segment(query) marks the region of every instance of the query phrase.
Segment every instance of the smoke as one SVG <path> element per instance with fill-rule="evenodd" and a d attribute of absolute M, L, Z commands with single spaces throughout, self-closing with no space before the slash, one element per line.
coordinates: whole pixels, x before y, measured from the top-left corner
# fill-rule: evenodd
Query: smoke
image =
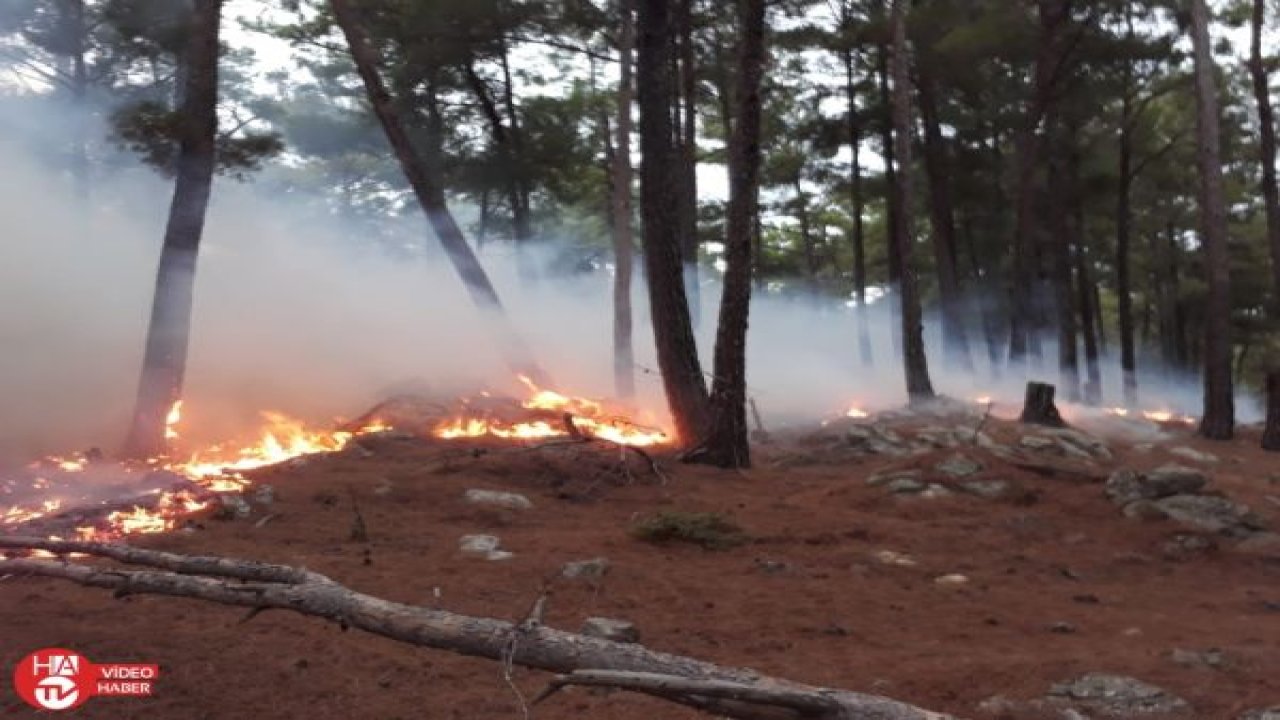
<path fill-rule="evenodd" d="M 416 212 L 393 224 L 387 237 L 372 239 L 368 225 L 318 212 L 314 201 L 268 193 L 268 184 L 218 180 L 199 262 L 184 409 L 187 438 L 211 441 L 240 434 L 257 424 L 257 412 L 270 409 L 322 423 L 339 416 L 353 417 L 393 392 L 410 389 L 444 395 L 519 388 L 461 284 Z M 161 238 L 171 190 L 169 182 L 133 164 L 96 178 L 92 205 L 86 208 L 72 192 L 72 183 L 46 158 L 33 157 L 12 139 L 0 145 L 0 213 L 7 227 L 0 258 L 0 458 L 16 459 L 95 446 L 113 450 L 121 440 L 134 397 Z M 756 294 L 748 343 L 750 391 L 769 424 L 827 417 L 855 404 L 874 410 L 903 403 L 904 383 L 892 330 L 891 297 L 868 307 L 876 365 L 864 368 L 858 360 L 856 312 L 829 300 Z M 513 255 L 505 244 L 493 244 L 480 254 L 517 326 L 565 393 L 606 396 L 612 392 L 610 275 L 606 269 L 552 275 L 545 271 L 565 248 L 552 242 L 532 258 L 545 272 L 537 283 L 521 282 Z M 971 345 L 978 370 L 971 374 L 943 368 L 937 318 L 926 317 L 927 341 L 936 390 L 965 400 L 987 394 L 1010 406 L 1019 403 L 1026 375 L 992 378 L 981 342 L 979 317 L 970 318 Z M 643 286 L 637 285 L 634 299 L 639 405 L 660 420 L 665 414 Z M 1145 376 L 1142 390 L 1148 407 L 1197 413 L 1201 388 L 1195 379 Z M 715 283 L 704 283 L 698 335 L 705 369 L 709 371 L 718 300 Z M 1120 405 L 1120 377 L 1114 361 L 1104 358 L 1106 404 Z M 1031 369 L 1029 376 L 1056 381 L 1056 353 L 1050 344 L 1043 369 Z M 1257 418 L 1255 405 L 1241 401 L 1241 418 Z"/>

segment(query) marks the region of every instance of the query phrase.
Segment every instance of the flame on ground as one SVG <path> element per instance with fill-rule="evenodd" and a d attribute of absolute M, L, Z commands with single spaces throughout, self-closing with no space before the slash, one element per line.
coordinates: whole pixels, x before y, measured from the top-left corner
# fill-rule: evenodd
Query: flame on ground
<path fill-rule="evenodd" d="M 649 446 L 669 443 L 672 439 L 665 433 L 656 429 L 639 425 L 623 417 L 609 414 L 602 402 L 584 398 L 566 396 L 557 392 L 539 387 L 528 377 L 522 375 L 518 377 L 531 393 L 520 405 L 527 410 L 555 411 L 565 414 L 562 423 L 548 420 L 506 421 L 489 417 L 456 417 L 437 425 L 432 432 L 434 436 L 444 439 L 456 439 L 490 437 L 506 439 L 540 439 L 570 436 L 576 434 L 608 440 L 622 445 Z"/>
<path fill-rule="evenodd" d="M 856 405 L 851 407 L 846 411 L 845 416 L 849 418 L 860 419 L 866 418 L 870 416 L 870 413 Z"/>

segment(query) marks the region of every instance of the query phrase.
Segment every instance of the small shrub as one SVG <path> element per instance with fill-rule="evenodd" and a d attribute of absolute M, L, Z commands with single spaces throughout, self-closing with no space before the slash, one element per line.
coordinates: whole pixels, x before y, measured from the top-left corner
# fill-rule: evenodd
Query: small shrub
<path fill-rule="evenodd" d="M 663 511 L 636 524 L 631 530 L 632 536 L 642 541 L 658 544 L 679 542 L 697 545 L 709 550 L 726 550 L 746 543 L 749 538 L 741 528 L 721 514 L 675 511 Z"/>

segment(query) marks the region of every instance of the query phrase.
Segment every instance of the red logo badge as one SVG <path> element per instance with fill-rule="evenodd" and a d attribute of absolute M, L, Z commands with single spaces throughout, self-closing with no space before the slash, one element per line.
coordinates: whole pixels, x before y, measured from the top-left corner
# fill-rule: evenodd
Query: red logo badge
<path fill-rule="evenodd" d="M 20 661 L 14 671 L 14 685 L 18 695 L 31 706 L 41 710 L 58 711 L 73 709 L 94 696 L 120 696 L 143 697 L 151 695 L 160 671 L 158 665 L 130 663 L 95 664 L 75 651 L 59 648 L 46 648 L 31 653 Z"/>

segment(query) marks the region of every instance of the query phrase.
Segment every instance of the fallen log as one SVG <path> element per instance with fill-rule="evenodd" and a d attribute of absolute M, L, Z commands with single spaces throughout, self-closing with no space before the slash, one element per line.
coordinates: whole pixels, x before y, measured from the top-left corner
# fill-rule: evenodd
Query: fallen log
<path fill-rule="evenodd" d="M 822 688 L 768 676 L 749 669 L 722 666 L 692 658 L 654 651 L 638 644 L 615 642 L 545 627 L 536 616 L 517 623 L 397 603 L 356 592 L 323 575 L 302 568 L 213 556 L 188 556 L 116 544 L 0 536 L 0 547 L 15 550 L 44 550 L 60 554 L 79 553 L 152 569 L 132 570 L 82 565 L 61 560 L 18 558 L 0 559 L 0 575 L 50 577 L 114 591 L 117 598 L 138 593 L 193 598 L 250 609 L 251 616 L 268 609 L 290 610 L 407 643 L 559 674 L 539 697 L 539 702 L 568 685 L 606 686 L 637 692 L 725 717 L 749 720 L 950 720 L 954 718 L 883 697 L 837 689 Z"/>
<path fill-rule="evenodd" d="M 1054 403 L 1055 387 L 1051 384 L 1029 381 L 1026 386 L 1024 405 L 1020 419 L 1023 423 L 1043 425 L 1053 427 L 1065 427 L 1066 423 L 1061 416 Z"/>

